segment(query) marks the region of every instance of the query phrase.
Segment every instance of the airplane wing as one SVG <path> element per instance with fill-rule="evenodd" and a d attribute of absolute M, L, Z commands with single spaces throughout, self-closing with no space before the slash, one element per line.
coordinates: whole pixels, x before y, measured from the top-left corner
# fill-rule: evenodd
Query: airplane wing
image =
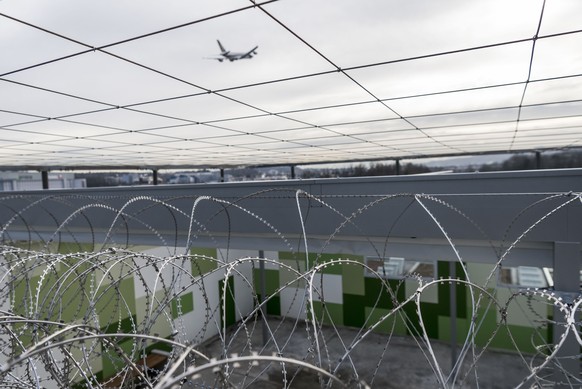
<path fill-rule="evenodd" d="M 225 59 L 224 57 L 220 57 L 216 56 L 218 57 L 203 57 L 203 59 L 216 60 L 220 62 L 224 61 Z"/>
<path fill-rule="evenodd" d="M 252 58 L 252 54 L 258 54 L 254 51 L 259 47 L 257 46 L 255 46 L 255 47 L 246 53 L 240 56 L 240 58 Z"/>

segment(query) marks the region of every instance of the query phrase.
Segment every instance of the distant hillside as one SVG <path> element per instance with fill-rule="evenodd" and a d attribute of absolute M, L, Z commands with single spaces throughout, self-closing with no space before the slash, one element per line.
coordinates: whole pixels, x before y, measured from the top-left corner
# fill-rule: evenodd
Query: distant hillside
<path fill-rule="evenodd" d="M 535 153 L 524 153 L 511 156 L 504 155 L 474 156 L 434 159 L 426 163 L 401 163 L 398 174 L 403 175 L 443 172 L 505 171 L 512 170 L 532 170 L 538 168 Z M 396 164 L 392 162 L 375 162 L 350 165 L 340 164 L 338 168 L 330 167 L 320 168 L 305 166 L 297 167 L 297 178 L 324 178 L 397 175 Z M 76 173 L 76 178 L 85 178 L 88 187 L 152 184 L 152 179 L 149 174 L 143 173 Z M 225 181 L 277 180 L 291 179 L 291 170 L 289 166 L 280 167 L 248 168 L 227 169 L 225 176 Z M 582 150 L 571 150 L 569 151 L 541 153 L 540 169 L 576 168 L 582 167 Z M 185 171 L 179 174 L 196 178 L 188 182 L 217 182 L 221 180 L 220 173 L 217 169 L 210 171 Z M 172 181 L 172 176 L 177 173 L 167 173 L 160 176 L 160 183 L 186 183 Z"/>
<path fill-rule="evenodd" d="M 401 165 L 399 174 L 404 175 L 437 172 L 446 170 L 456 172 L 533 170 L 538 168 L 538 162 L 534 153 L 509 155 L 501 155 L 450 158 L 435 160 L 425 164 L 406 163 Z M 347 167 L 335 168 L 302 168 L 301 178 L 322 178 L 345 177 L 391 175 L 396 175 L 396 164 L 392 163 L 381 163 L 361 164 Z M 575 168 L 582 167 L 582 151 L 578 150 L 542 153 L 539 168 L 544 169 Z"/>
<path fill-rule="evenodd" d="M 465 171 L 479 170 L 480 171 L 498 171 L 521 170 L 533 170 L 538 168 L 535 154 L 516 154 L 501 162 L 473 166 L 464 170 Z M 582 167 L 582 151 L 578 150 L 573 150 L 569 151 L 541 153 L 539 168 L 544 169 L 577 168 Z"/>

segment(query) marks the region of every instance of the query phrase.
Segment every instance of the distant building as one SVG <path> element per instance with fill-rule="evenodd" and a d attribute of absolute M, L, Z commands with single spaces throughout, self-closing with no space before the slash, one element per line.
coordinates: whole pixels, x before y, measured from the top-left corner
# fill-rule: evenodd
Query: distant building
<path fill-rule="evenodd" d="M 40 172 L 0 172 L 0 191 L 16 191 L 39 190 L 43 189 L 42 184 L 42 176 Z M 62 189 L 83 188 L 87 187 L 85 178 L 75 178 L 75 173 L 49 173 L 49 189 Z"/>

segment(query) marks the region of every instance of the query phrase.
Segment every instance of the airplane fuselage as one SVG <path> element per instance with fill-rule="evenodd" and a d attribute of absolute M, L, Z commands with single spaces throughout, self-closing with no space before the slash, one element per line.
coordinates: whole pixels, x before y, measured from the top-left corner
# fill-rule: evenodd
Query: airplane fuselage
<path fill-rule="evenodd" d="M 225 60 L 234 61 L 242 59 L 249 59 L 253 58 L 253 55 L 257 55 L 256 49 L 259 47 L 257 46 L 245 53 L 238 53 L 229 51 L 224 49 L 224 48 L 219 40 L 217 40 L 218 45 L 221 51 L 220 56 L 222 57 L 215 58 L 220 62 Z"/>
<path fill-rule="evenodd" d="M 253 58 L 253 55 L 256 55 L 256 52 L 242 53 L 225 52 L 220 54 L 222 56 L 226 59 L 230 61 L 233 61 L 243 59 L 249 59 Z"/>

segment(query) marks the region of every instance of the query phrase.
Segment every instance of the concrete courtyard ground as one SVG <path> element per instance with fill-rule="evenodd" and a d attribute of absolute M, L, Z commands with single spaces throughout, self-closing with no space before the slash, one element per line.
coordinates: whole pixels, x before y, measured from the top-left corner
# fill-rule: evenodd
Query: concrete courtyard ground
<path fill-rule="evenodd" d="M 200 351 L 219 360 L 226 357 L 233 361 L 239 356 L 249 356 L 253 351 L 263 356 L 290 358 L 322 367 L 328 371 L 335 371 L 335 376 L 342 382 L 330 381 L 325 376 L 322 380 L 314 370 L 289 363 L 285 363 L 285 375 L 282 363 L 262 361 L 253 365 L 246 360 L 238 364 L 230 362 L 226 371 L 223 364 L 221 371 L 205 370 L 193 380 L 189 380 L 182 387 L 212 388 L 217 387 L 245 387 L 263 389 L 285 388 L 284 380 L 290 388 L 346 387 L 353 388 L 432 388 L 443 387 L 437 378 L 441 374 L 447 382 L 446 388 L 511 388 L 519 386 L 530 373 L 530 365 L 535 366 L 543 361 L 530 355 L 487 350 L 475 361 L 470 350 L 455 379 L 450 377 L 452 358 L 450 345 L 434 341 L 429 344 L 436 363 L 432 362 L 429 346 L 420 343 L 412 337 L 392 336 L 386 334 L 370 333 L 349 351 L 349 358 L 340 359 L 351 343 L 361 335 L 357 329 L 322 327 L 317 340 L 321 352 L 317 353 L 313 333 L 306 330 L 305 322 L 269 318 L 269 329 L 275 334 L 276 344 L 271 340 L 263 347 L 263 331 L 261 322 L 240 331 L 231 330 L 224 339 L 216 338 L 201 346 Z M 531 380 L 522 384 L 524 388 L 545 387 L 544 382 Z M 542 372 L 551 376 L 551 370 L 547 369 Z M 476 354 L 483 350 L 475 349 Z"/>

